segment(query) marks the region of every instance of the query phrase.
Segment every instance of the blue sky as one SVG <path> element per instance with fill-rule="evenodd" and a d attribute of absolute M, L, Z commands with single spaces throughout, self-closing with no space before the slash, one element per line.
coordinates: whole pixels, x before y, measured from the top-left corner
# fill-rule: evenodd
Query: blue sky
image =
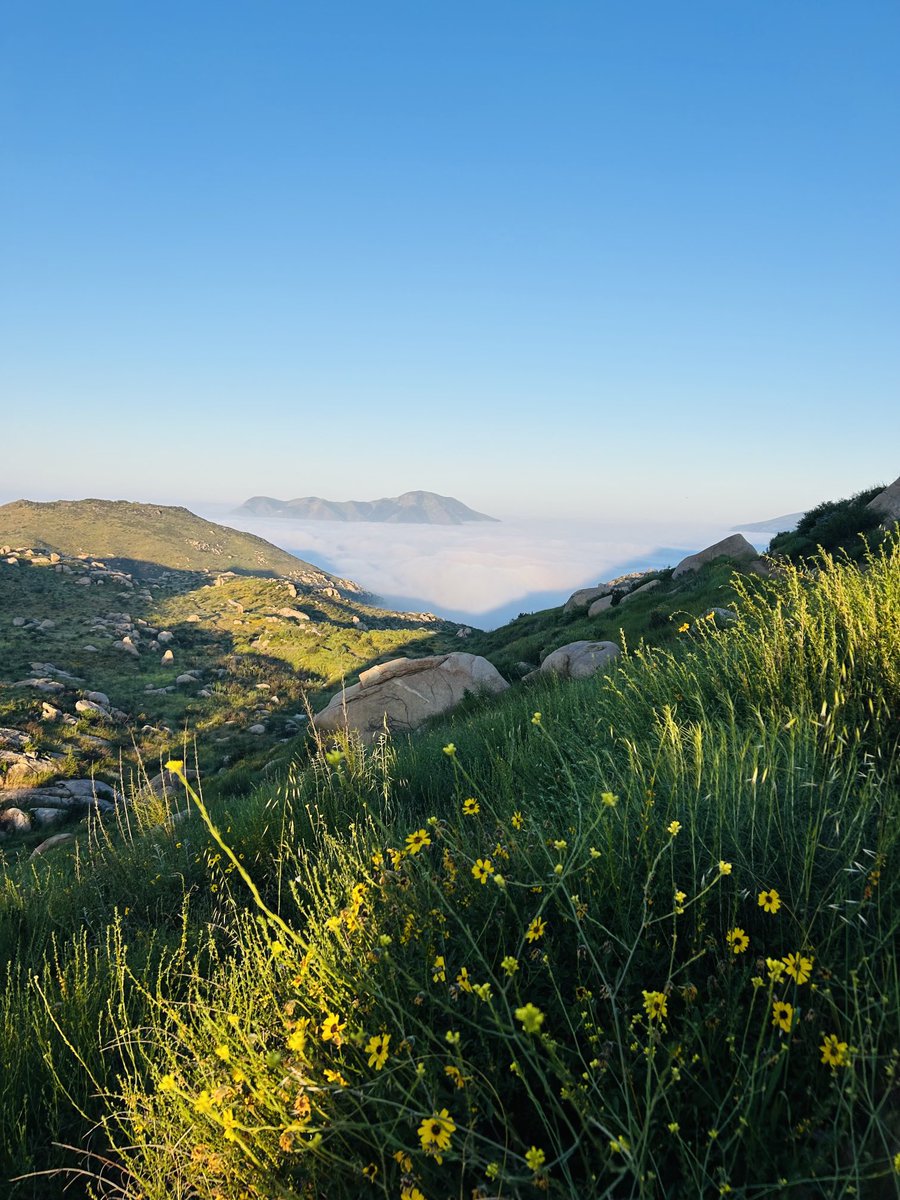
<path fill-rule="evenodd" d="M 763 519 L 900 474 L 900 128 L 900 7 L 894 1 L 773 3 L 417 2 L 116 3 L 7 0 L 0 18 L 0 401 L 2 405 L 0 498 L 99 495 L 163 501 L 237 502 L 252 494 L 368 499 L 421 486 L 501 516 Z"/>

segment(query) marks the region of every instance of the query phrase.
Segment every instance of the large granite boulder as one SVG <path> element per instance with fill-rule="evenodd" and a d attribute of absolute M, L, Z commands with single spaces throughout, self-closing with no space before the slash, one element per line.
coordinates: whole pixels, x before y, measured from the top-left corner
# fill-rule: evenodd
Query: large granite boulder
<path fill-rule="evenodd" d="M 882 519 L 882 524 L 888 524 L 894 521 L 900 521 L 900 477 L 870 501 L 867 507 L 877 513 Z"/>
<path fill-rule="evenodd" d="M 568 612 L 588 608 L 597 600 L 610 594 L 612 590 L 611 585 L 603 583 L 593 587 L 580 589 L 574 592 L 567 600 L 563 606 L 563 611 Z"/>
<path fill-rule="evenodd" d="M 624 603 L 639 595 L 643 594 L 659 586 L 661 581 L 658 579 L 653 579 L 642 585 L 634 589 L 622 597 L 620 603 Z"/>
<path fill-rule="evenodd" d="M 315 718 L 315 726 L 321 734 L 347 728 L 357 731 L 365 738 L 371 738 L 383 729 L 386 721 L 389 729 L 402 732 L 413 730 L 430 717 L 452 710 L 469 692 L 501 693 L 509 686 L 492 664 L 482 657 L 461 651 L 443 655 L 418 659 L 396 659 L 362 672 L 358 683 L 337 694 Z"/>
<path fill-rule="evenodd" d="M 560 647 L 546 656 L 541 665 L 540 672 L 556 674 L 563 678 L 574 679 L 586 678 L 609 668 L 620 653 L 619 647 L 613 642 L 581 640 Z"/>
<path fill-rule="evenodd" d="M 590 619 L 597 616 L 611 608 L 613 604 L 614 595 L 610 593 L 601 597 L 590 604 L 587 614 Z"/>
<path fill-rule="evenodd" d="M 695 571 L 718 558 L 727 557 L 739 562 L 749 562 L 758 558 L 758 552 L 742 534 L 734 534 L 714 544 L 699 552 L 685 558 L 675 567 L 672 577 L 676 578 L 686 573 Z"/>

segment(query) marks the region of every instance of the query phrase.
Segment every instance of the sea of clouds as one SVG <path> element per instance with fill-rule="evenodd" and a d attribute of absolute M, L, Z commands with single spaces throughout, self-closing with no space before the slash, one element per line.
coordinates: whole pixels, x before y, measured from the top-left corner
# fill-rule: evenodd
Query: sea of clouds
<path fill-rule="evenodd" d="M 729 535 L 731 528 L 710 523 L 652 523 L 510 520 L 498 523 L 451 526 L 299 521 L 282 518 L 261 518 L 206 508 L 203 516 L 255 534 L 332 573 L 353 580 L 377 596 L 387 608 L 430 612 L 483 629 L 495 628 L 520 614 L 562 604 L 572 591 L 632 571 L 676 565 L 680 559 Z M 768 544 L 770 533 L 745 533 L 749 540 L 762 549 Z"/>

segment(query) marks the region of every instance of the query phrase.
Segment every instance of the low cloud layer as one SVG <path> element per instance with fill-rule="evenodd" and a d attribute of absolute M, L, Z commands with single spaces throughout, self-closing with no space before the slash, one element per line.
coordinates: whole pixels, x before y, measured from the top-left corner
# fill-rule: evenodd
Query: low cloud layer
<path fill-rule="evenodd" d="M 252 532 L 333 573 L 355 580 L 392 608 L 428 611 L 482 628 L 492 628 L 525 612 L 560 604 L 575 589 L 633 570 L 674 565 L 679 559 L 728 535 L 730 529 L 712 524 L 669 526 L 662 524 L 605 525 L 597 523 L 510 521 L 495 525 L 456 526 L 407 526 L 248 518 L 206 510 L 207 517 Z M 770 536 L 756 534 L 758 545 L 764 546 Z"/>

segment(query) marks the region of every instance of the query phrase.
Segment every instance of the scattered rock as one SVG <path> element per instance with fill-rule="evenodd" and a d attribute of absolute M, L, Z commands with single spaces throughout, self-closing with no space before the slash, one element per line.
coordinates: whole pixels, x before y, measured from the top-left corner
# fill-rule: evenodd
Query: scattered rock
<path fill-rule="evenodd" d="M 288 607 L 283 607 L 278 610 L 278 615 L 287 619 L 291 619 L 299 621 L 311 621 L 309 615 L 305 612 Z M 359 618 L 353 618 L 354 622 L 358 622 Z"/>
<path fill-rule="evenodd" d="M 11 807 L 0 810 L 0 832 L 7 834 L 20 834 L 29 832 L 32 826 L 31 815 L 16 807 Z"/>
<path fill-rule="evenodd" d="M 597 600 L 609 595 L 612 589 L 608 584 L 602 583 L 594 587 L 576 590 L 568 599 L 563 606 L 563 612 L 569 612 L 590 607 Z"/>
<path fill-rule="evenodd" d="M 704 565 L 721 557 L 727 557 L 740 562 L 749 562 L 758 558 L 758 552 L 742 534 L 734 534 L 694 554 L 686 557 L 675 568 L 671 578 L 677 578 L 686 573 L 698 570 Z"/>
<path fill-rule="evenodd" d="M 74 834 L 70 833 L 60 833 L 51 836 L 40 843 L 32 852 L 30 856 L 30 860 L 35 859 L 53 848 L 74 840 Z"/>
<path fill-rule="evenodd" d="M 174 636 L 170 631 L 164 630 L 156 634 L 156 639 L 160 644 L 167 645 L 174 641 Z"/>
<path fill-rule="evenodd" d="M 109 697 L 105 693 L 98 691 L 87 691 L 84 695 L 84 699 L 109 709 L 110 703 Z"/>
<path fill-rule="evenodd" d="M 108 710 L 101 705 L 90 700 L 86 700 L 82 699 L 77 701 L 75 705 L 76 712 L 86 715 L 98 717 L 104 719 L 110 719 L 110 714 Z"/>
<path fill-rule="evenodd" d="M 263 723 L 258 723 L 248 727 L 247 732 L 251 734 L 258 735 L 266 734 L 266 727 Z"/>
<path fill-rule="evenodd" d="M 198 681 L 197 677 L 192 673 L 185 672 L 177 676 L 175 681 L 176 685 L 183 686 L 189 686 L 197 683 Z"/>
<path fill-rule="evenodd" d="M 39 807 L 31 809 L 31 816 L 34 825 L 40 828 L 48 828 L 58 824 L 64 820 L 66 815 L 65 811 L 59 808 Z"/>
<path fill-rule="evenodd" d="M 174 655 L 171 649 L 167 649 L 163 654 L 161 660 L 162 665 L 171 665 L 175 663 Z"/>
<path fill-rule="evenodd" d="M 540 673 L 553 673 L 563 678 L 578 679 L 590 677 L 600 671 L 607 670 L 621 653 L 620 648 L 614 642 L 581 640 L 560 647 L 546 656 L 539 669 Z"/>
<path fill-rule="evenodd" d="M 390 730 L 407 731 L 415 729 L 430 717 L 451 710 L 470 692 L 484 691 L 496 694 L 509 687 L 492 664 L 482 657 L 459 652 L 419 659 L 399 658 L 360 673 L 359 682 L 337 695 L 315 718 L 316 729 L 325 733 L 345 728 L 358 730 L 366 738 L 373 737 L 387 725 Z"/>
<path fill-rule="evenodd" d="M 596 616 L 612 607 L 613 601 L 613 594 L 609 593 L 591 603 L 588 609 L 587 615 L 591 618 Z"/>
<path fill-rule="evenodd" d="M 634 589 L 621 598 L 620 603 L 624 603 L 630 600 L 634 597 L 647 592 L 659 586 L 660 579 L 654 579 Z"/>
<path fill-rule="evenodd" d="M 13 627 L 23 627 L 26 623 L 26 618 L 20 617 L 14 617 L 12 623 Z"/>

